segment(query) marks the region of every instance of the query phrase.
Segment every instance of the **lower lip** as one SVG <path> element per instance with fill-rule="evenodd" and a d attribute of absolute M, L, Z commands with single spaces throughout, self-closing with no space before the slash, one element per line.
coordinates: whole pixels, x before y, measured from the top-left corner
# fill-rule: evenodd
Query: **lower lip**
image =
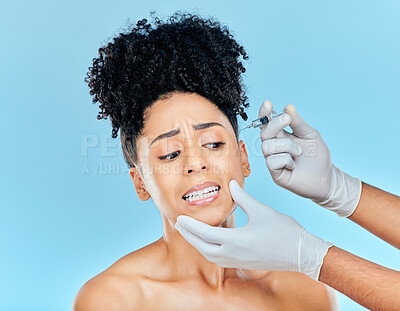
<path fill-rule="evenodd" d="M 221 190 L 221 187 L 218 192 L 215 194 L 209 197 L 190 202 L 183 199 L 186 203 L 192 206 L 200 206 L 212 203 L 214 201 L 219 197 L 219 194 Z"/>

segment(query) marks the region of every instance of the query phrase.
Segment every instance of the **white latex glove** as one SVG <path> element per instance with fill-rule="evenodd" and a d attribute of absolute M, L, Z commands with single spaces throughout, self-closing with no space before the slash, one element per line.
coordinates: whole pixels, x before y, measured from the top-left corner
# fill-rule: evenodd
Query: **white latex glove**
<path fill-rule="evenodd" d="M 262 143 L 261 147 L 268 168 L 274 182 L 278 185 L 300 196 L 310 199 L 325 208 L 335 212 L 338 216 L 349 217 L 355 210 L 359 201 L 361 193 L 361 180 L 345 173 L 332 164 L 328 147 L 318 131 L 305 122 L 297 112 L 294 106 L 290 104 L 285 107 L 286 113 L 274 119 L 267 125 L 262 126 L 260 134 Z M 272 110 L 272 103 L 266 99 L 260 109 L 259 117 L 270 114 Z M 288 125 L 292 128 L 293 133 L 288 132 L 283 129 Z"/>
<path fill-rule="evenodd" d="M 175 227 L 187 241 L 191 244 L 208 260 L 226 268 L 239 268 L 251 270 L 292 271 L 302 272 L 315 280 L 319 279 L 320 270 L 327 251 L 333 244 L 325 241 L 307 232 L 299 223 L 289 216 L 278 212 L 272 208 L 259 202 L 244 191 L 233 178 L 229 183 L 230 192 L 233 199 L 246 213 L 248 217 L 248 222 L 245 226 L 238 228 L 230 228 L 214 227 L 184 215 L 178 217 Z"/>

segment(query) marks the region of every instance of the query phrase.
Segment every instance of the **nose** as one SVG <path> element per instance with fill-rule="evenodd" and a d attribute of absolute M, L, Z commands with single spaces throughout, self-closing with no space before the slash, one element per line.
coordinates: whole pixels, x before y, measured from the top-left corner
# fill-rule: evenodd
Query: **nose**
<path fill-rule="evenodd" d="M 207 170 L 207 166 L 205 164 L 198 160 L 195 161 L 195 162 L 188 164 L 187 170 L 187 174 L 198 173 L 202 172 L 203 170 L 205 171 Z"/>
<path fill-rule="evenodd" d="M 209 163 L 206 155 L 204 154 L 201 146 L 196 144 L 196 142 L 191 139 L 187 139 L 185 145 L 185 149 L 186 149 L 184 158 L 183 162 L 182 171 L 185 175 L 202 173 L 207 171 Z"/>

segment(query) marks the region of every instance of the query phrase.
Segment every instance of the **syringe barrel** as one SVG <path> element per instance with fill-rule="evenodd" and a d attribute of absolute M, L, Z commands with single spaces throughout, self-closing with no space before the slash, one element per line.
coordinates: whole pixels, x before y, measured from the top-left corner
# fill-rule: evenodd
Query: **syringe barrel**
<path fill-rule="evenodd" d="M 274 111 L 273 110 L 270 114 L 259 119 L 261 123 L 261 125 L 263 125 L 267 124 L 273 120 L 271 119 L 273 119 L 283 114 L 283 111 L 282 113 L 278 113 Z"/>
<path fill-rule="evenodd" d="M 252 121 L 248 127 L 252 127 L 254 128 L 261 127 L 259 126 L 265 125 L 272 121 L 272 119 L 273 119 L 283 114 L 283 112 L 281 113 L 277 113 L 274 111 L 272 111 L 269 115 L 261 117 L 262 118 L 257 119 Z"/>

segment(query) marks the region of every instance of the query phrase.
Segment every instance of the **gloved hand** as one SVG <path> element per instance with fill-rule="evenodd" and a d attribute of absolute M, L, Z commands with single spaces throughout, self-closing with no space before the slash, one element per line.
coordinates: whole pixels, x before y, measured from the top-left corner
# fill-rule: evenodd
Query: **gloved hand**
<path fill-rule="evenodd" d="M 320 270 L 327 251 L 333 244 L 325 241 L 307 232 L 299 223 L 289 216 L 278 212 L 272 208 L 259 202 L 244 191 L 233 178 L 229 183 L 229 188 L 233 199 L 246 213 L 248 217 L 248 222 L 245 226 L 238 228 L 230 228 L 214 227 L 184 215 L 178 216 L 175 227 L 185 239 L 197 249 L 208 260 L 226 268 L 239 268 L 253 270 L 292 271 L 302 272 L 315 280 L 319 279 Z"/>
<path fill-rule="evenodd" d="M 285 107 L 286 113 L 274 119 L 267 125 L 261 127 L 262 150 L 268 168 L 274 182 L 278 185 L 300 196 L 310 199 L 321 206 L 334 212 L 340 217 L 349 217 L 355 210 L 359 201 L 361 193 L 361 180 L 345 173 L 332 164 L 329 149 L 318 131 L 305 122 L 297 112 L 294 106 L 290 104 Z M 259 117 L 270 114 L 272 110 L 272 104 L 267 99 L 260 108 Z M 287 132 L 283 129 L 289 124 L 294 133 Z"/>

